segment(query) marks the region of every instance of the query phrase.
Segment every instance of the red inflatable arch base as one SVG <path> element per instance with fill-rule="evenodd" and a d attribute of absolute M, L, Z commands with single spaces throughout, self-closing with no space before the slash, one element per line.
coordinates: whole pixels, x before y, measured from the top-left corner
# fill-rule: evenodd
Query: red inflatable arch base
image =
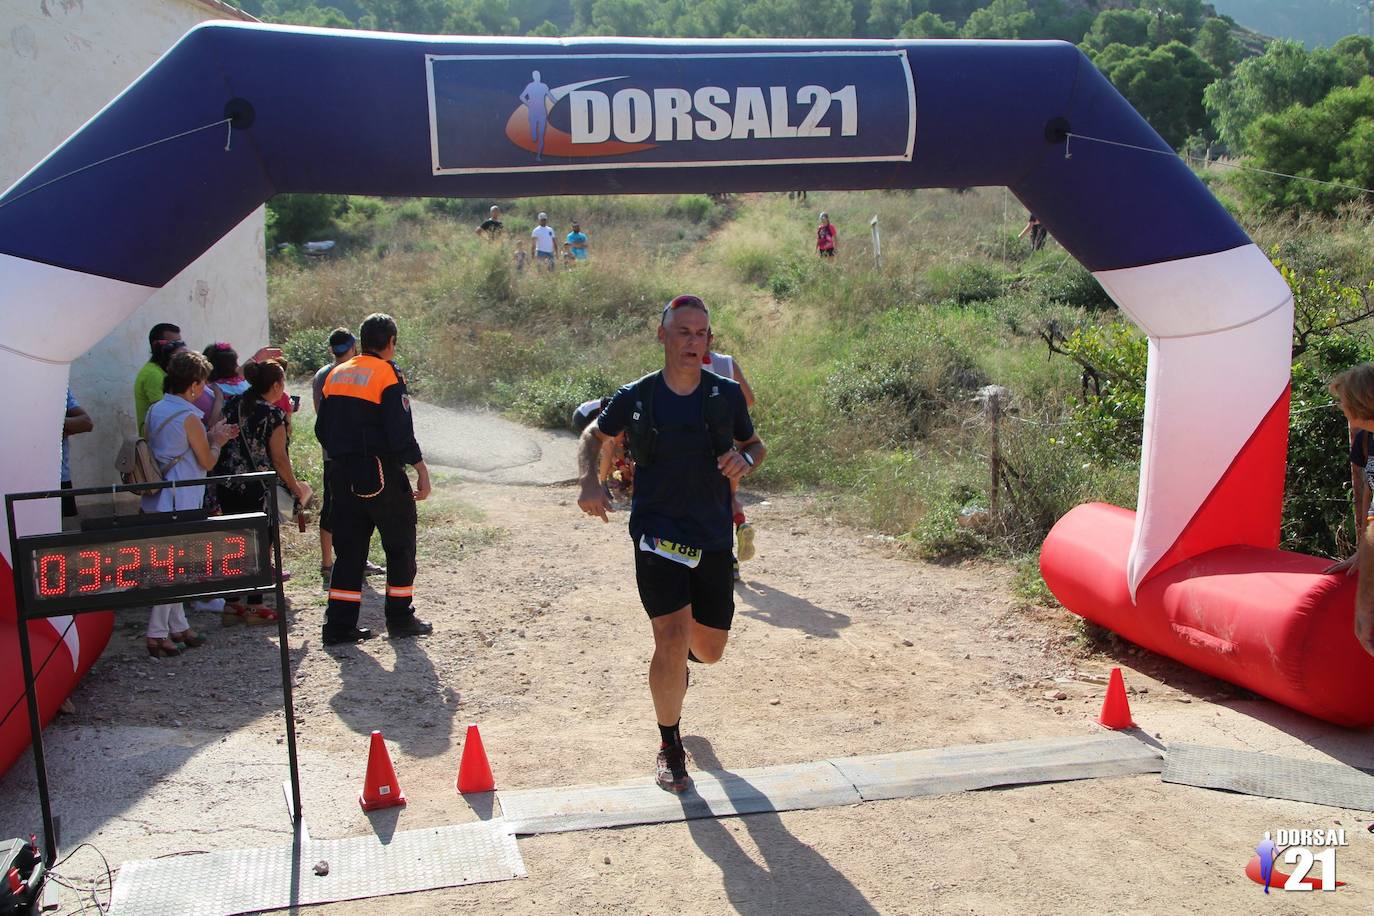
<path fill-rule="evenodd" d="M 1077 507 L 1057 524 L 1042 548 L 1041 567 L 1046 582 L 1067 608 L 1143 647 L 1329 722 L 1350 727 L 1374 726 L 1374 658 L 1363 651 L 1353 634 L 1354 577 L 1321 574 L 1330 560 L 1254 546 L 1226 546 L 1191 557 L 1144 581 L 1132 602 L 1125 573 L 1136 513 L 1098 502 Z"/>

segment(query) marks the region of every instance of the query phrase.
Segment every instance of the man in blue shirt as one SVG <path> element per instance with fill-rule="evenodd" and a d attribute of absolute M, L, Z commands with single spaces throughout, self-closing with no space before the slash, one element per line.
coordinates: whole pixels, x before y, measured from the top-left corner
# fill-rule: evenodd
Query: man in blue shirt
<path fill-rule="evenodd" d="M 76 403 L 69 388 L 66 393 L 66 405 L 61 445 L 60 488 L 64 490 L 72 489 L 68 440 L 70 436 L 89 432 L 94 429 L 94 424 L 88 413 Z M 62 517 L 76 517 L 78 513 L 74 496 L 63 496 L 61 500 Z"/>
<path fill-rule="evenodd" d="M 691 786 L 680 736 L 680 715 L 688 683 L 687 660 L 713 664 L 724 652 L 733 616 L 731 483 L 750 473 L 766 456 L 766 448 L 756 433 L 739 384 L 702 369 L 710 338 L 709 311 L 698 296 L 677 296 L 664 308 L 657 336 L 664 349 L 664 369 L 618 390 L 594 423 L 583 432 L 579 448 L 580 510 L 605 521 L 612 504 L 598 477 L 598 456 L 603 442 L 626 431 L 637 463 L 629 530 L 634 545 L 637 588 L 653 629 L 655 648 L 650 668 L 650 684 L 661 740 L 657 763 L 657 782 L 665 790 L 681 794 Z"/>
<path fill-rule="evenodd" d="M 565 240 L 571 248 L 575 260 L 582 261 L 588 259 L 587 235 L 581 231 L 579 221 L 573 221 L 571 225 L 572 231 L 568 233 Z"/>

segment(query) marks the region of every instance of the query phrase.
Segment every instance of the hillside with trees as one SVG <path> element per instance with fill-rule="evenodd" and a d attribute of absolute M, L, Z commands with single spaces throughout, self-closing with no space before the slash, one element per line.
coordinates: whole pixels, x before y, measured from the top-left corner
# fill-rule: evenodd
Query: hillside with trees
<path fill-rule="evenodd" d="M 1320 45 L 1330 46 L 1346 35 L 1371 32 L 1370 6 L 1360 0 L 1209 0 L 1219 14 L 1229 16 L 1248 27 L 1270 36 L 1295 40 L 1310 48 Z"/>
<path fill-rule="evenodd" d="M 354 322 L 381 301 L 400 319 L 410 344 L 407 368 L 420 395 L 438 402 L 489 405 L 532 423 L 563 426 L 571 409 L 653 362 L 645 316 L 673 293 L 689 287 L 714 302 L 722 344 L 741 358 L 759 392 L 758 418 L 775 450 L 759 484 L 827 493 L 852 518 L 937 557 L 986 553 L 1026 561 L 1028 587 L 1039 581 L 1028 559 L 1052 523 L 1072 506 L 1094 498 L 1131 506 L 1138 472 L 1146 358 L 1146 342 L 1077 263 L 1055 244 L 1034 251 L 1018 234 L 1025 215 L 1002 190 L 813 192 L 804 209 L 782 195 L 407 201 L 288 194 L 269 203 L 270 287 L 273 327 L 299 369 L 321 358 L 328 328 Z M 462 34 L 1059 38 L 1075 42 L 1192 166 L 1284 273 L 1297 298 L 1290 457 L 1283 536 L 1288 548 L 1333 555 L 1348 551 L 1353 537 L 1343 422 L 1324 387 L 1331 373 L 1374 355 L 1374 209 L 1364 188 L 1374 187 L 1374 39 L 1353 34 L 1311 50 L 1296 40 L 1264 40 L 1198 0 L 991 0 L 572 0 L 332 0 L 241 0 L 244 7 L 273 21 Z M 542 208 L 560 229 L 577 215 L 592 238 L 592 262 L 550 275 L 519 270 L 512 256 Z M 974 396 L 987 383 L 1010 388 L 1018 411 L 1002 428 L 999 513 L 989 517 L 988 434 Z M 840 225 L 842 258 L 822 264 L 808 245 L 819 208 Z M 492 202 L 506 210 L 506 243 L 479 241 L 472 229 Z M 337 249 L 323 259 L 297 254 L 292 243 L 337 238 Z M 883 228 L 883 263 L 875 263 L 865 236 L 875 214 Z"/>

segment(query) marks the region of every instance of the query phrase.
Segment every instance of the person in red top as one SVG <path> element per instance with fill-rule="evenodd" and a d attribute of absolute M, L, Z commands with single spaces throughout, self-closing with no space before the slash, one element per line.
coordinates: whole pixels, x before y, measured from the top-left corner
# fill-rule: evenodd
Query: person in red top
<path fill-rule="evenodd" d="M 834 257 L 836 253 L 836 241 L 837 233 L 826 212 L 821 212 L 819 216 L 819 224 L 816 234 L 817 240 L 816 244 L 818 255 L 825 257 Z"/>

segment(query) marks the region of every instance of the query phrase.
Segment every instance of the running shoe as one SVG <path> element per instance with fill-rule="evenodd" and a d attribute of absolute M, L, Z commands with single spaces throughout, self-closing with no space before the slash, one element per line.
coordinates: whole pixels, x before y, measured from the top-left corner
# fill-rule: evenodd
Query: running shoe
<path fill-rule="evenodd" d="M 742 578 L 738 559 L 734 559 L 732 566 L 732 579 L 734 582 L 738 582 L 742 581 Z"/>
<path fill-rule="evenodd" d="M 737 556 L 739 561 L 746 562 L 752 559 L 755 555 L 755 547 L 754 543 L 755 531 L 749 522 L 745 522 L 737 527 L 737 537 L 738 545 Z"/>
<path fill-rule="evenodd" d="M 369 560 L 364 563 L 364 576 L 377 575 L 386 573 L 386 567 L 374 563 Z"/>
<path fill-rule="evenodd" d="M 672 745 L 662 744 L 655 763 L 657 768 L 656 780 L 659 787 L 664 790 L 678 795 L 689 790 L 692 785 L 691 777 L 687 774 L 686 763 L 687 756 L 685 749 L 681 744 Z"/>

